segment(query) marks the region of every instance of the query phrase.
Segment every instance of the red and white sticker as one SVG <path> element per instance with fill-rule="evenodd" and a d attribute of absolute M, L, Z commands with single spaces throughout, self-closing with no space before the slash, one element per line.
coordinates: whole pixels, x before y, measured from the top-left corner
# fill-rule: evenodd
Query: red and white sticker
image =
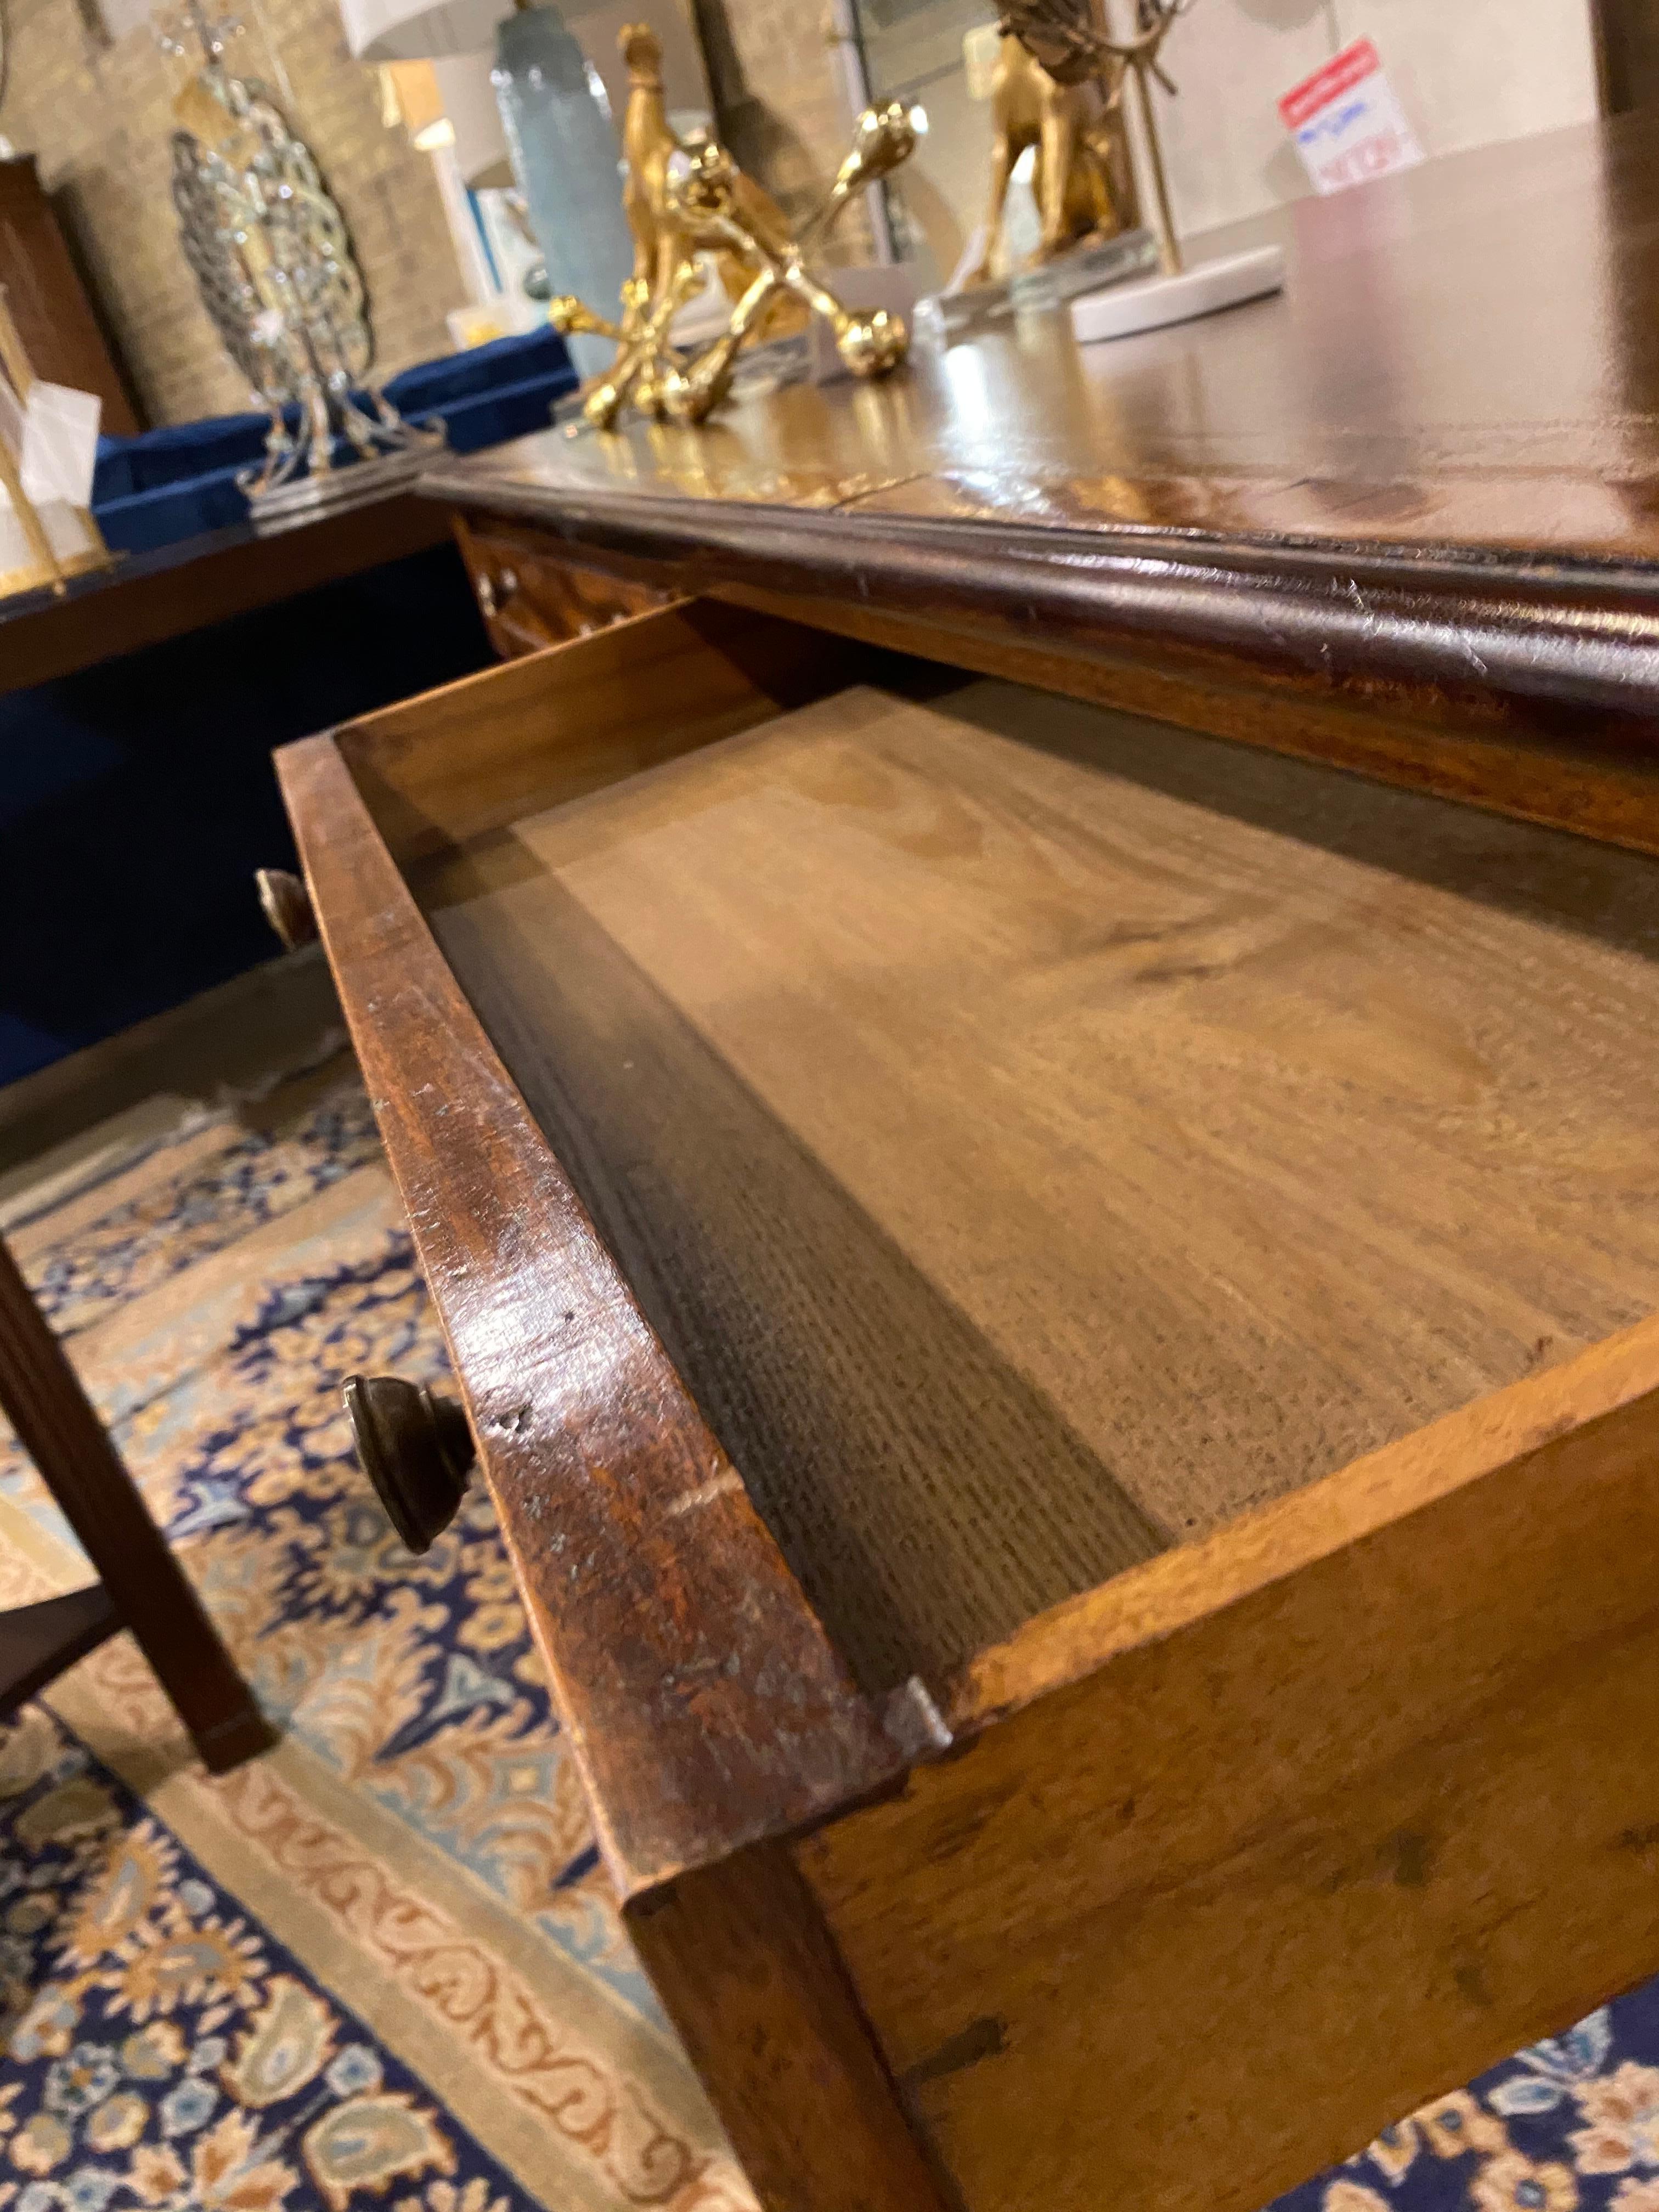
<path fill-rule="evenodd" d="M 1279 100 L 1279 110 L 1316 190 L 1323 195 L 1421 162 L 1424 154 L 1369 38 L 1359 38 Z"/>

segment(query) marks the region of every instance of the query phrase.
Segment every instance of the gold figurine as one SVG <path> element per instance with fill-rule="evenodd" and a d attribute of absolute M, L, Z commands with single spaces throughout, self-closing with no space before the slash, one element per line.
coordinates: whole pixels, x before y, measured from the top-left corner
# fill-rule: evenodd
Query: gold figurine
<path fill-rule="evenodd" d="M 992 182 L 985 255 L 966 282 L 986 282 L 1013 165 L 1028 146 L 1036 149 L 1032 185 L 1042 226 L 1035 261 L 1045 262 L 1077 246 L 1104 241 L 1139 219 L 1123 114 L 1124 91 L 1132 76 L 1141 106 L 1161 254 L 1167 270 L 1180 268 L 1153 113 L 1145 82 L 1149 71 L 1174 91 L 1158 61 L 1163 41 L 1191 0 L 1136 0 L 1136 32 L 1121 43 L 1102 27 L 1091 0 L 1003 0 L 999 26 L 1002 34 L 993 84 Z"/>
<path fill-rule="evenodd" d="M 684 236 L 667 215 L 666 194 L 668 166 L 683 148 L 667 120 L 662 78 L 660 40 L 648 27 L 632 24 L 619 33 L 618 47 L 628 69 L 629 88 L 622 139 L 626 174 L 623 203 L 635 245 L 634 278 L 653 297 L 664 296 L 688 255 Z M 735 210 L 746 232 L 780 252 L 791 242 L 787 218 L 772 198 L 757 184 L 738 171 L 734 186 Z M 734 305 L 755 273 L 728 252 L 716 257 L 720 281 Z"/>
<path fill-rule="evenodd" d="M 610 428 L 626 404 L 647 414 L 684 422 L 700 422 L 729 391 L 739 349 L 790 315 L 796 327 L 813 312 L 830 322 L 842 362 L 855 375 L 884 375 L 903 359 L 909 343 L 903 322 L 884 310 L 854 316 L 807 267 L 805 256 L 825 236 L 853 194 L 893 172 L 915 149 L 917 121 L 900 103 L 863 112 L 830 194 L 795 238 L 776 203 L 739 169 L 724 148 L 704 138 L 681 143 L 669 127 L 663 98 L 659 43 L 647 27 L 630 25 L 619 38 L 631 85 L 624 121 L 625 207 L 635 241 L 635 269 L 623 288 L 620 321 L 612 322 L 568 295 L 550 302 L 550 317 L 561 331 L 611 336 L 618 345 L 612 366 L 585 393 L 583 414 L 594 426 Z M 686 356 L 668 337 L 673 317 L 701 283 L 699 255 L 711 254 L 733 308 L 725 333 L 695 356 Z"/>
<path fill-rule="evenodd" d="M 984 253 L 963 282 L 975 285 L 988 282 L 1013 167 L 1028 148 L 1036 149 L 1031 186 L 1042 228 L 1033 263 L 1045 263 L 1073 248 L 1104 242 L 1138 222 L 1138 208 L 1122 118 L 1122 70 L 1109 93 L 1093 74 L 1080 82 L 1066 82 L 1050 74 L 1011 28 L 1002 28 L 992 86 L 993 151 Z"/>

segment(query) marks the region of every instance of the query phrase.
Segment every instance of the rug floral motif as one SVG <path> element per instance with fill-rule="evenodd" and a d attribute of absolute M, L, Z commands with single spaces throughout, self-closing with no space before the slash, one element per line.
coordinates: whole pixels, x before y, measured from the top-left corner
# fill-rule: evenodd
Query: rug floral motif
<path fill-rule="evenodd" d="M 1359 2157 L 1283 2197 L 1273 2212 L 1659 2212 L 1659 1983 L 1614 2000 L 1558 2037 L 1540 2042 L 1455 2093 L 1436 2100 L 1379 2136 Z"/>
<path fill-rule="evenodd" d="M 100 2212 L 129 2207 L 271 2212 L 303 2202 L 343 2212 L 354 2197 L 390 2196 L 396 2212 L 505 2212 L 526 2202 L 407 2071 L 218 1887 L 168 1832 L 39 1706 L 12 1732 L 6 1747 L 0 1832 L 0 2002 L 12 2022 L 0 2095 L 1 2205 L 23 2212 Z"/>
<path fill-rule="evenodd" d="M 374 1157 L 377 1146 L 371 1112 L 360 1086 L 337 1087 L 291 1131 L 240 1130 L 201 1168 L 183 1179 L 164 1176 L 118 1199 L 74 1237 L 49 1248 L 30 1274 L 35 1301 L 63 1336 L 83 1330 L 108 1311 L 155 1287 L 331 1184 Z"/>

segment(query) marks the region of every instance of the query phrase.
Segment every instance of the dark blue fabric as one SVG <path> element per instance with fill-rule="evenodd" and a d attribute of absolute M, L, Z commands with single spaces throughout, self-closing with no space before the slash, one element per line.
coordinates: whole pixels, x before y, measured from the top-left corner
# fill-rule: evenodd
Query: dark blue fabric
<path fill-rule="evenodd" d="M 94 479 L 93 506 L 98 511 L 112 501 L 159 490 L 178 483 L 256 462 L 263 453 L 267 418 L 263 414 L 250 413 L 208 418 L 155 429 L 130 437 L 100 437 Z M 246 508 L 235 519 L 245 520 Z"/>
<path fill-rule="evenodd" d="M 240 460 L 234 465 L 97 506 L 94 510 L 106 543 L 112 550 L 127 552 L 146 551 L 222 528 L 246 523 L 249 506 L 235 479 L 249 464 Z"/>
<path fill-rule="evenodd" d="M 129 439 L 100 439 L 92 507 L 109 545 L 122 551 L 143 551 L 247 520 L 248 504 L 234 482 L 238 472 L 259 461 L 264 448 L 266 416 L 252 412 L 153 430 Z M 467 453 L 546 427 L 553 403 L 579 381 L 561 336 L 548 326 L 412 368 L 386 383 L 386 393 L 405 419 L 417 422 L 441 415 L 454 453 Z"/>
<path fill-rule="evenodd" d="M 453 400 L 477 397 L 497 389 L 522 385 L 531 380 L 564 378 L 573 386 L 576 379 L 563 338 L 548 325 L 529 332 L 505 337 L 410 368 L 386 382 L 386 393 L 400 412 L 410 416 L 444 408 Z"/>
<path fill-rule="evenodd" d="M 268 757 L 276 745 L 487 665 L 490 652 L 458 555 L 447 545 L 33 690 L 0 697 L 0 1084 L 180 1001 L 271 955 L 273 944 L 249 889 L 253 868 L 292 861 L 291 847 Z M 101 441 L 93 505 L 110 545 L 137 554 L 247 521 L 247 504 L 234 479 L 264 453 L 266 418 L 252 412 Z M 544 427 L 554 401 L 578 381 L 562 337 L 546 327 L 410 369 L 386 387 L 410 421 L 442 414 L 453 451 L 466 453 Z"/>
<path fill-rule="evenodd" d="M 0 1085 L 113 1033 L 274 956 L 276 948 L 252 890 L 255 868 L 296 865 L 269 755 L 276 745 L 486 666 L 492 658 L 463 566 L 453 545 L 446 544 L 36 688 L 0 697 Z"/>
<path fill-rule="evenodd" d="M 1268 2212 L 1654 2212 L 1659 2196 L 1659 1982 L 1650 1981 L 1587 2016 L 1386 2128 L 1365 2149 L 1279 2198 Z"/>

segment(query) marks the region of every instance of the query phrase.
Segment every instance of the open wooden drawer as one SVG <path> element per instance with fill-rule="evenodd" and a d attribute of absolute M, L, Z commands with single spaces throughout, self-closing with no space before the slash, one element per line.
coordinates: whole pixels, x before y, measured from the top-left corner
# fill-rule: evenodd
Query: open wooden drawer
<path fill-rule="evenodd" d="M 957 2204 L 984 2212 L 1260 2206 L 1405 2111 L 1659 1966 L 1659 1095 L 1654 1087 L 1659 861 L 1036 691 L 890 658 L 768 617 L 698 602 L 653 612 L 288 749 L 279 763 L 313 902 L 606 1857 L 636 1940 L 765 2203 L 817 2212 Z"/>

